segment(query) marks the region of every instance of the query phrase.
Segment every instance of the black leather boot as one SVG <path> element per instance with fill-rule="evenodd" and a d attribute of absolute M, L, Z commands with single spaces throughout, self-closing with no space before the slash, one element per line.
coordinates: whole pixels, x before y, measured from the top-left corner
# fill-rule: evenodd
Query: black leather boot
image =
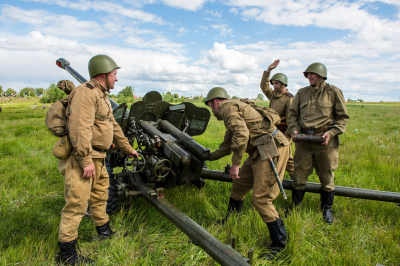
<path fill-rule="evenodd" d="M 305 194 L 305 190 L 295 189 L 293 189 L 292 192 L 292 203 L 295 207 L 296 206 L 300 205 L 303 199 Z"/>
<path fill-rule="evenodd" d="M 326 223 L 331 224 L 333 221 L 333 215 L 331 211 L 334 199 L 334 195 L 335 191 L 327 192 L 321 189 L 320 193 L 321 195 L 321 209 L 323 212 L 323 217 Z"/>
<path fill-rule="evenodd" d="M 244 201 L 238 201 L 231 198 L 230 197 L 227 214 L 224 219 L 216 221 L 216 224 L 225 224 L 228 219 L 232 213 L 232 212 L 236 211 L 238 215 L 242 210 Z"/>
<path fill-rule="evenodd" d="M 110 229 L 109 220 L 107 223 L 101 226 L 96 226 L 96 230 L 101 240 L 102 239 L 106 239 L 111 237 L 116 233 Z"/>
<path fill-rule="evenodd" d="M 61 262 L 67 265 L 94 265 L 95 261 L 88 258 L 82 256 L 76 252 L 77 241 L 75 240 L 74 240 L 70 242 L 58 242 L 58 243 L 60 250 L 60 258 Z"/>
<path fill-rule="evenodd" d="M 283 222 L 281 218 L 279 218 L 279 219 L 273 222 L 267 224 L 272 242 L 271 246 L 269 248 L 268 252 L 260 254 L 260 258 L 264 258 L 268 260 L 272 260 L 276 259 L 277 256 L 279 252 L 280 252 L 285 248 L 287 240 L 287 234 L 284 223 Z"/>

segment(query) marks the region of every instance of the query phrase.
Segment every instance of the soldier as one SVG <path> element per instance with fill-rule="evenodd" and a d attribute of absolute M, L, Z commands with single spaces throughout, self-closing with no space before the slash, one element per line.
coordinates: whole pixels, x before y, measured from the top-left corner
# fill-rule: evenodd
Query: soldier
<path fill-rule="evenodd" d="M 61 213 L 61 219 L 58 240 L 61 261 L 69 265 L 93 264 L 94 261 L 77 254 L 76 247 L 79 224 L 87 209 L 89 203 L 94 224 L 100 238 L 108 238 L 114 234 L 109 225 L 109 219 L 106 213 L 106 203 L 108 196 L 109 177 L 105 165 L 105 151 L 114 143 L 123 151 L 131 156 L 137 156 L 137 152 L 132 147 L 114 119 L 110 102 L 106 96 L 110 89 L 113 89 L 117 78 L 117 71 L 120 67 L 109 57 L 105 55 L 98 55 L 91 58 L 88 65 L 91 81 L 82 84 L 72 91 L 69 97 L 69 103 L 66 112 L 68 118 L 67 127 L 69 131 L 69 136 L 73 148 L 68 158 L 59 160 L 59 169 L 65 179 L 64 195 L 66 204 Z"/>
<path fill-rule="evenodd" d="M 300 89 L 295 96 L 289 111 L 289 129 L 292 134 L 292 136 L 299 133 L 314 135 L 321 135 L 325 139 L 324 143 L 320 144 L 300 142 L 295 143 L 296 147 L 294 158 L 294 162 L 295 168 L 293 176 L 293 184 L 292 199 L 295 206 L 299 205 L 303 200 L 305 192 L 305 186 L 309 176 L 313 171 L 314 167 L 321 183 L 321 208 L 323 212 L 323 216 L 326 223 L 331 224 L 333 220 L 333 216 L 331 210 L 334 199 L 335 188 L 333 171 L 337 169 L 338 165 L 338 150 L 340 142 L 338 135 L 344 133 L 346 129 L 346 125 L 349 119 L 342 91 L 336 87 L 325 82 L 327 78 L 327 70 L 324 64 L 318 63 L 313 63 L 305 70 L 304 75 L 309 80 L 310 86 Z"/>
<path fill-rule="evenodd" d="M 232 153 L 233 151 L 232 164 L 229 173 L 232 179 L 233 184 L 226 217 L 218 222 L 222 224 L 226 222 L 232 212 L 240 213 L 242 209 L 244 199 L 247 193 L 252 190 L 252 200 L 255 208 L 268 227 L 272 241 L 272 244 L 268 252 L 261 255 L 272 261 L 277 255 L 286 245 L 287 235 L 283 221 L 277 212 L 272 202 L 279 194 L 280 190 L 267 155 L 268 151 L 262 148 L 271 145 L 279 152 L 279 156 L 274 158 L 276 162 L 276 168 L 282 181 L 285 172 L 285 168 L 289 157 L 289 144 L 285 136 L 276 128 L 275 124 L 279 124 L 280 120 L 278 113 L 271 109 L 265 107 L 263 115 L 250 104 L 236 100 L 228 100 L 229 96 L 223 88 L 217 87 L 210 90 L 206 98 L 205 102 L 211 109 L 216 118 L 224 121 L 226 129 L 224 140 L 218 149 L 210 154 L 210 161 L 217 160 Z M 246 151 L 249 155 L 239 171 L 239 166 Z"/>
<path fill-rule="evenodd" d="M 291 147 L 291 135 L 287 125 L 288 117 L 288 112 L 294 96 L 287 90 L 288 80 L 286 75 L 282 73 L 277 73 L 269 80 L 270 72 L 278 66 L 280 60 L 276 60 L 268 67 L 267 71 L 264 71 L 260 85 L 263 92 L 270 101 L 269 107 L 275 110 L 279 115 L 282 122 L 277 126 L 280 131 L 285 135 L 289 142 L 289 157 L 286 168 L 291 178 L 294 170 L 294 165 Z M 274 91 L 269 85 L 269 82 L 274 87 Z"/>

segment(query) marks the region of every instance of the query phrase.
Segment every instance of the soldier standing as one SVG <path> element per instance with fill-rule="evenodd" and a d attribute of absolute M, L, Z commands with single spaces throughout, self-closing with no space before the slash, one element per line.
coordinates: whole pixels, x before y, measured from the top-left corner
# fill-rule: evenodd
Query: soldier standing
<path fill-rule="evenodd" d="M 276 60 L 268 67 L 267 71 L 264 71 L 260 85 L 263 92 L 270 101 L 269 107 L 275 110 L 279 114 L 281 121 L 277 128 L 285 135 L 289 142 L 289 158 L 287 163 L 286 170 L 289 174 L 291 178 L 294 170 L 294 164 L 291 147 L 291 135 L 287 125 L 289 109 L 294 97 L 291 93 L 287 90 L 288 80 L 286 75 L 282 73 L 277 73 L 269 80 L 270 72 L 278 66 L 280 60 Z M 269 85 L 269 82 L 274 87 L 274 91 Z"/>
<path fill-rule="evenodd" d="M 338 165 L 338 150 L 340 142 L 338 135 L 344 133 L 346 129 L 346 125 L 349 119 L 344 97 L 342 91 L 338 88 L 325 82 L 327 78 L 327 70 L 324 64 L 318 63 L 313 63 L 305 70 L 304 75 L 309 80 L 310 86 L 300 89 L 295 96 L 289 111 L 289 129 L 292 135 L 300 133 L 314 135 L 321 135 L 325 140 L 323 144 L 301 142 L 295 143 L 296 147 L 294 158 L 294 162 L 295 168 L 293 176 L 293 185 L 292 198 L 294 205 L 298 205 L 302 202 L 305 192 L 305 186 L 309 176 L 313 171 L 313 167 L 320 179 L 321 187 L 321 207 L 325 222 L 331 224 L 333 220 L 333 216 L 331 210 L 334 199 L 335 188 L 333 171 L 337 169 Z"/>
<path fill-rule="evenodd" d="M 255 208 L 268 227 L 272 241 L 269 252 L 261 255 L 272 261 L 277 255 L 286 245 L 287 235 L 283 221 L 277 212 L 272 202 L 279 195 L 280 191 L 269 160 L 261 156 L 269 151 L 262 148 L 272 144 L 279 154 L 279 156 L 274 158 L 276 162 L 276 168 L 282 181 L 285 172 L 285 168 L 289 157 L 289 144 L 285 136 L 276 128 L 275 124 L 279 124 L 280 120 L 278 113 L 271 109 L 265 107 L 263 115 L 249 104 L 236 100 L 228 100 L 229 96 L 223 88 L 217 87 L 210 90 L 206 98 L 205 102 L 211 109 L 216 118 L 224 121 L 226 129 L 224 140 L 218 149 L 210 154 L 210 161 L 217 160 L 225 156 L 230 155 L 233 151 L 232 164 L 229 173 L 232 179 L 233 184 L 228 207 L 228 212 L 225 218 L 218 223 L 225 223 L 232 212 L 241 212 L 244 199 L 247 193 L 252 190 L 252 200 Z M 249 155 L 239 171 L 239 166 L 246 151 Z M 264 138 L 270 142 L 262 141 Z"/>
<path fill-rule="evenodd" d="M 72 146 L 72 150 L 68 158 L 59 160 L 59 169 L 65 179 L 64 196 L 66 204 L 61 213 L 61 219 L 58 240 L 61 261 L 69 265 L 93 264 L 94 261 L 77 254 L 76 247 L 78 233 L 77 229 L 88 207 L 89 202 L 93 221 L 100 238 L 108 238 L 114 234 L 109 225 L 109 218 L 106 212 L 106 203 L 108 196 L 109 177 L 105 165 L 105 152 L 114 142 L 124 153 L 137 157 L 137 153 L 132 147 L 114 119 L 110 102 L 106 96 L 110 89 L 113 89 L 117 78 L 117 71 L 120 67 L 109 57 L 105 55 L 98 55 L 91 58 L 88 65 L 90 77 L 90 81 L 80 85 L 69 95 L 69 104 L 66 111 L 68 119 L 67 126 Z"/>

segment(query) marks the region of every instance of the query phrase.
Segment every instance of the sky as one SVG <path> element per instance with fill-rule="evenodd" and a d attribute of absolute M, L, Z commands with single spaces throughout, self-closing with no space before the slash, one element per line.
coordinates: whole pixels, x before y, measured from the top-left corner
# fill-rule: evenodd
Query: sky
<path fill-rule="evenodd" d="M 170 92 L 185 96 L 206 95 L 211 88 L 218 86 L 225 88 L 230 96 L 254 98 L 261 93 L 260 82 L 263 72 L 276 59 L 282 61 L 272 73 L 285 73 L 288 78 L 288 90 L 294 94 L 302 87 L 308 86 L 308 81 L 302 74 L 310 63 L 319 62 L 324 63 L 328 70 L 327 82 L 341 89 L 346 99 L 362 99 L 366 101 L 400 101 L 400 0 L 358 0 L 354 1 L 308 0 L 168 0 L 93 1 L 85 0 L 0 0 L 0 83 L 4 90 L 12 88 L 18 91 L 25 87 L 44 88 L 63 79 L 68 79 L 79 85 L 68 72 L 57 67 L 55 63 L 58 58 L 64 58 L 83 76 L 89 78 L 87 64 L 91 57 L 98 54 L 106 54 L 113 58 L 120 67 L 115 88 L 111 93 L 116 94 L 128 85 L 133 86 L 137 95 L 142 96 L 149 91 Z"/>

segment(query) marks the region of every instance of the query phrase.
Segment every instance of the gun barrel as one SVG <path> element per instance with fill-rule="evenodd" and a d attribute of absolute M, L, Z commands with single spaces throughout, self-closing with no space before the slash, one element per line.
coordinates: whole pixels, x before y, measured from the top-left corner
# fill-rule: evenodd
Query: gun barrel
<path fill-rule="evenodd" d="M 298 134 L 294 134 L 296 135 L 293 135 L 293 141 L 296 142 L 301 142 L 318 143 L 323 143 L 325 142 L 325 138 L 321 138 L 323 137 L 318 135 Z"/>
<path fill-rule="evenodd" d="M 380 201 L 400 203 L 400 193 L 364 189 L 347 187 L 339 186 L 335 186 L 335 196 L 340 196 L 363 199 Z M 220 181 L 229 182 L 233 182 L 229 175 L 224 172 L 212 170 L 204 169 L 203 168 L 201 176 L 204 179 L 216 180 Z M 321 186 L 319 183 L 315 183 L 307 182 L 305 189 L 306 192 L 316 193 L 320 193 Z M 284 179 L 282 183 L 284 189 L 292 190 L 291 185 L 293 181 Z"/>
<path fill-rule="evenodd" d="M 64 69 L 68 71 L 74 78 L 78 80 L 81 84 L 87 82 L 87 79 L 86 79 L 70 66 L 70 63 L 66 60 L 62 58 L 61 58 L 57 60 L 56 63 L 59 67 Z M 114 110 L 119 106 L 117 103 L 107 96 L 110 101 L 112 109 Z"/>
<path fill-rule="evenodd" d="M 230 247 L 222 243 L 190 218 L 169 202 L 162 198 L 153 197 L 147 192 L 153 190 L 145 184 L 141 179 L 140 175 L 134 173 L 134 185 L 139 189 L 141 198 L 142 197 L 155 208 L 164 216 L 186 234 L 193 242 L 195 244 L 199 246 L 204 250 L 214 259 L 220 264 L 224 266 L 244 266 L 249 265 L 237 252 Z"/>
<path fill-rule="evenodd" d="M 169 122 L 166 120 L 162 120 L 160 124 L 160 128 L 170 134 L 178 140 L 181 145 L 182 145 L 191 151 L 191 152 L 202 160 L 205 160 L 209 158 L 210 154 L 210 150 L 205 148 L 194 140 L 192 137 L 185 133 L 181 131 Z"/>
<path fill-rule="evenodd" d="M 167 143 L 164 143 L 164 151 L 166 151 L 165 148 L 166 146 L 170 149 L 174 151 L 180 158 L 181 162 L 190 166 L 191 156 L 175 143 L 171 141 L 167 141 Z M 163 140 L 164 135 L 165 135 L 150 123 L 146 121 L 140 121 L 140 126 L 143 128 L 146 133 L 152 136 L 158 136 L 162 138 Z M 171 157 L 167 155 L 171 153 L 172 152 L 165 152 L 165 154 L 169 157 Z"/>

